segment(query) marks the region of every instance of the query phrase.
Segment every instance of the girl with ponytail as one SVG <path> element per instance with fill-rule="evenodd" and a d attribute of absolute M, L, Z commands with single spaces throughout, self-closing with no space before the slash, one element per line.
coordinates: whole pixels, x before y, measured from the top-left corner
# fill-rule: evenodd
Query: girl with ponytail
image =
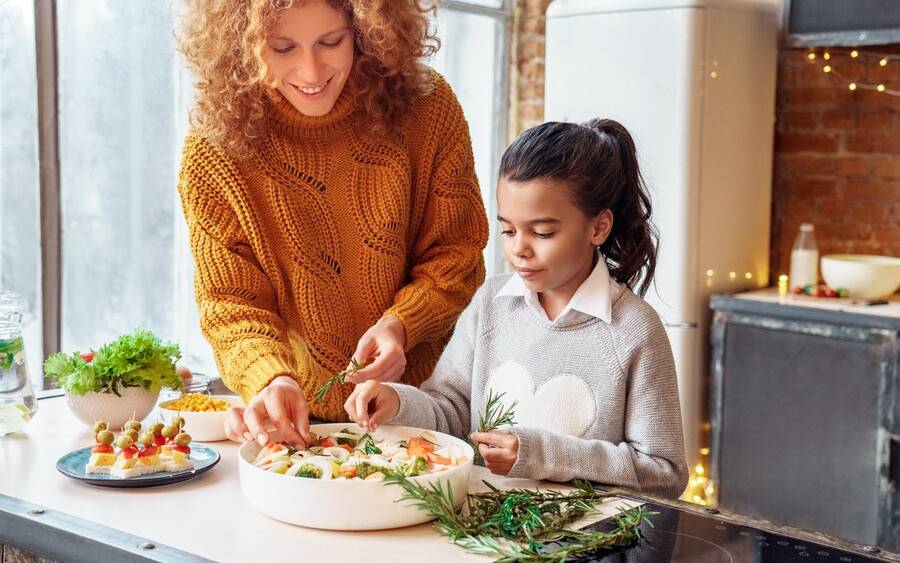
<path fill-rule="evenodd" d="M 459 319 L 452 337 L 430 378 L 420 387 L 371 381 L 358 385 L 344 406 L 352 420 L 373 431 L 382 422 L 429 428 L 475 439 L 488 468 L 504 476 L 563 481 L 579 478 L 677 498 L 688 483 L 675 366 L 667 337 L 657 313 L 642 299 L 654 276 L 658 238 L 651 222 L 651 202 L 639 170 L 634 141 L 622 124 L 608 119 L 596 119 L 584 124 L 548 122 L 524 132 L 506 151 L 501 160 L 497 197 L 504 253 L 514 272 L 487 279 Z M 501 394 L 504 405 L 515 408 L 515 425 L 491 432 L 475 431 L 489 396 Z"/>

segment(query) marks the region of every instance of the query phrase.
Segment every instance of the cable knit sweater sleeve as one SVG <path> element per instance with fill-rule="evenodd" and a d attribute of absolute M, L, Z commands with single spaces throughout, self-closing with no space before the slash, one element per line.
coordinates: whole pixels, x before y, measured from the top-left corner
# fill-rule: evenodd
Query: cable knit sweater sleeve
<path fill-rule="evenodd" d="M 474 168 L 474 161 L 468 127 L 461 107 L 450 87 L 443 78 L 435 74 L 436 83 L 429 114 L 422 119 L 431 129 L 437 140 L 428 194 L 424 194 L 424 218 L 413 242 L 411 257 L 410 282 L 396 293 L 394 303 L 384 314 L 399 317 L 406 328 L 407 350 L 424 340 L 440 340 L 485 278 L 482 251 L 488 239 L 488 226 Z"/>
<path fill-rule="evenodd" d="M 285 324 L 277 312 L 276 301 L 272 286 L 253 252 L 232 205 L 226 201 L 231 191 L 230 186 L 239 185 L 241 180 L 229 159 L 196 134 L 190 134 L 185 142 L 179 179 L 179 191 L 189 230 L 190 244 L 196 264 L 195 289 L 200 315 L 201 329 L 213 348 L 222 377 L 228 387 L 239 392 L 245 401 L 260 391 L 277 375 L 290 375 L 296 378 L 295 360 L 287 341 Z"/>
<path fill-rule="evenodd" d="M 399 412 L 389 423 L 431 429 L 461 437 L 467 436 L 471 426 L 471 417 L 472 373 L 476 339 L 478 335 L 479 311 L 485 298 L 486 289 L 482 286 L 462 313 L 457 321 L 452 337 L 440 358 L 431 377 L 419 388 L 408 385 L 391 383 L 387 384 L 397 391 L 400 399 Z"/>
<path fill-rule="evenodd" d="M 657 315 L 646 307 L 631 326 L 618 336 L 619 361 L 627 379 L 627 396 L 624 415 L 624 440 L 619 443 L 602 440 L 565 436 L 539 429 L 514 426 L 507 430 L 519 437 L 518 457 L 508 476 L 559 481 L 568 481 L 574 478 L 588 479 L 671 497 L 678 497 L 686 486 L 688 474 L 685 462 L 680 410 L 674 361 L 664 328 Z"/>

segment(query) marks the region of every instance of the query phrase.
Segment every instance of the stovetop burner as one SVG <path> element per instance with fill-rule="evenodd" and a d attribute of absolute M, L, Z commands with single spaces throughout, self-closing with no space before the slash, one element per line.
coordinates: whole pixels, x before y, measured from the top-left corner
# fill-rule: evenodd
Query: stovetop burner
<path fill-rule="evenodd" d="M 862 563 L 882 560 L 837 549 L 816 543 L 789 537 L 735 524 L 710 516 L 704 516 L 654 504 L 646 504 L 647 510 L 659 513 L 651 517 L 652 526 L 644 523 L 641 527 L 642 540 L 632 547 L 590 558 L 605 563 L 795 563 Z M 615 526 L 611 521 L 603 521 L 585 529 L 610 530 Z"/>

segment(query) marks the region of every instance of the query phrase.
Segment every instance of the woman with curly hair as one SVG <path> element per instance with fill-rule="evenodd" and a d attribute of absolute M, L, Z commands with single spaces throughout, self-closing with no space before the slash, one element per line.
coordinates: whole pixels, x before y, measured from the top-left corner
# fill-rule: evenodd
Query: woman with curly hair
<path fill-rule="evenodd" d="M 446 81 L 420 61 L 438 48 L 427 19 L 428 9 L 415 0 L 185 0 L 187 8 L 178 40 L 199 81 L 191 131 L 185 142 L 179 187 L 196 265 L 195 288 L 203 332 L 212 346 L 224 382 L 247 401 L 247 408 L 230 410 L 226 425 L 230 439 L 268 441 L 267 425 L 277 428 L 286 440 L 301 446 L 309 441 L 309 416 L 327 420 L 347 419 L 342 407 L 351 385 L 335 386 L 320 404 L 309 400 L 330 375 L 345 368 L 350 357 L 366 365 L 346 378 L 351 384 L 371 379 L 421 384 L 430 374 L 458 316 L 484 278 L 483 251 L 489 231 L 475 173 L 468 127 L 459 104 Z"/>

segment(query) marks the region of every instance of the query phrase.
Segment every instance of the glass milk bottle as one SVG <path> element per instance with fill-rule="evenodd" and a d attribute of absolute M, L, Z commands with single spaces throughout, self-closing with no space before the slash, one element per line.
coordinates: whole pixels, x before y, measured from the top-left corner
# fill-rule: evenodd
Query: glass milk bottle
<path fill-rule="evenodd" d="M 22 316 L 24 309 L 24 301 L 17 295 L 10 292 L 0 292 L 0 436 L 19 431 L 25 426 L 38 409 L 26 367 L 22 325 Z"/>
<path fill-rule="evenodd" d="M 810 284 L 815 286 L 818 281 L 818 269 L 819 255 L 814 235 L 814 226 L 809 223 L 802 223 L 792 249 L 790 263 L 790 287 L 803 287 Z"/>

